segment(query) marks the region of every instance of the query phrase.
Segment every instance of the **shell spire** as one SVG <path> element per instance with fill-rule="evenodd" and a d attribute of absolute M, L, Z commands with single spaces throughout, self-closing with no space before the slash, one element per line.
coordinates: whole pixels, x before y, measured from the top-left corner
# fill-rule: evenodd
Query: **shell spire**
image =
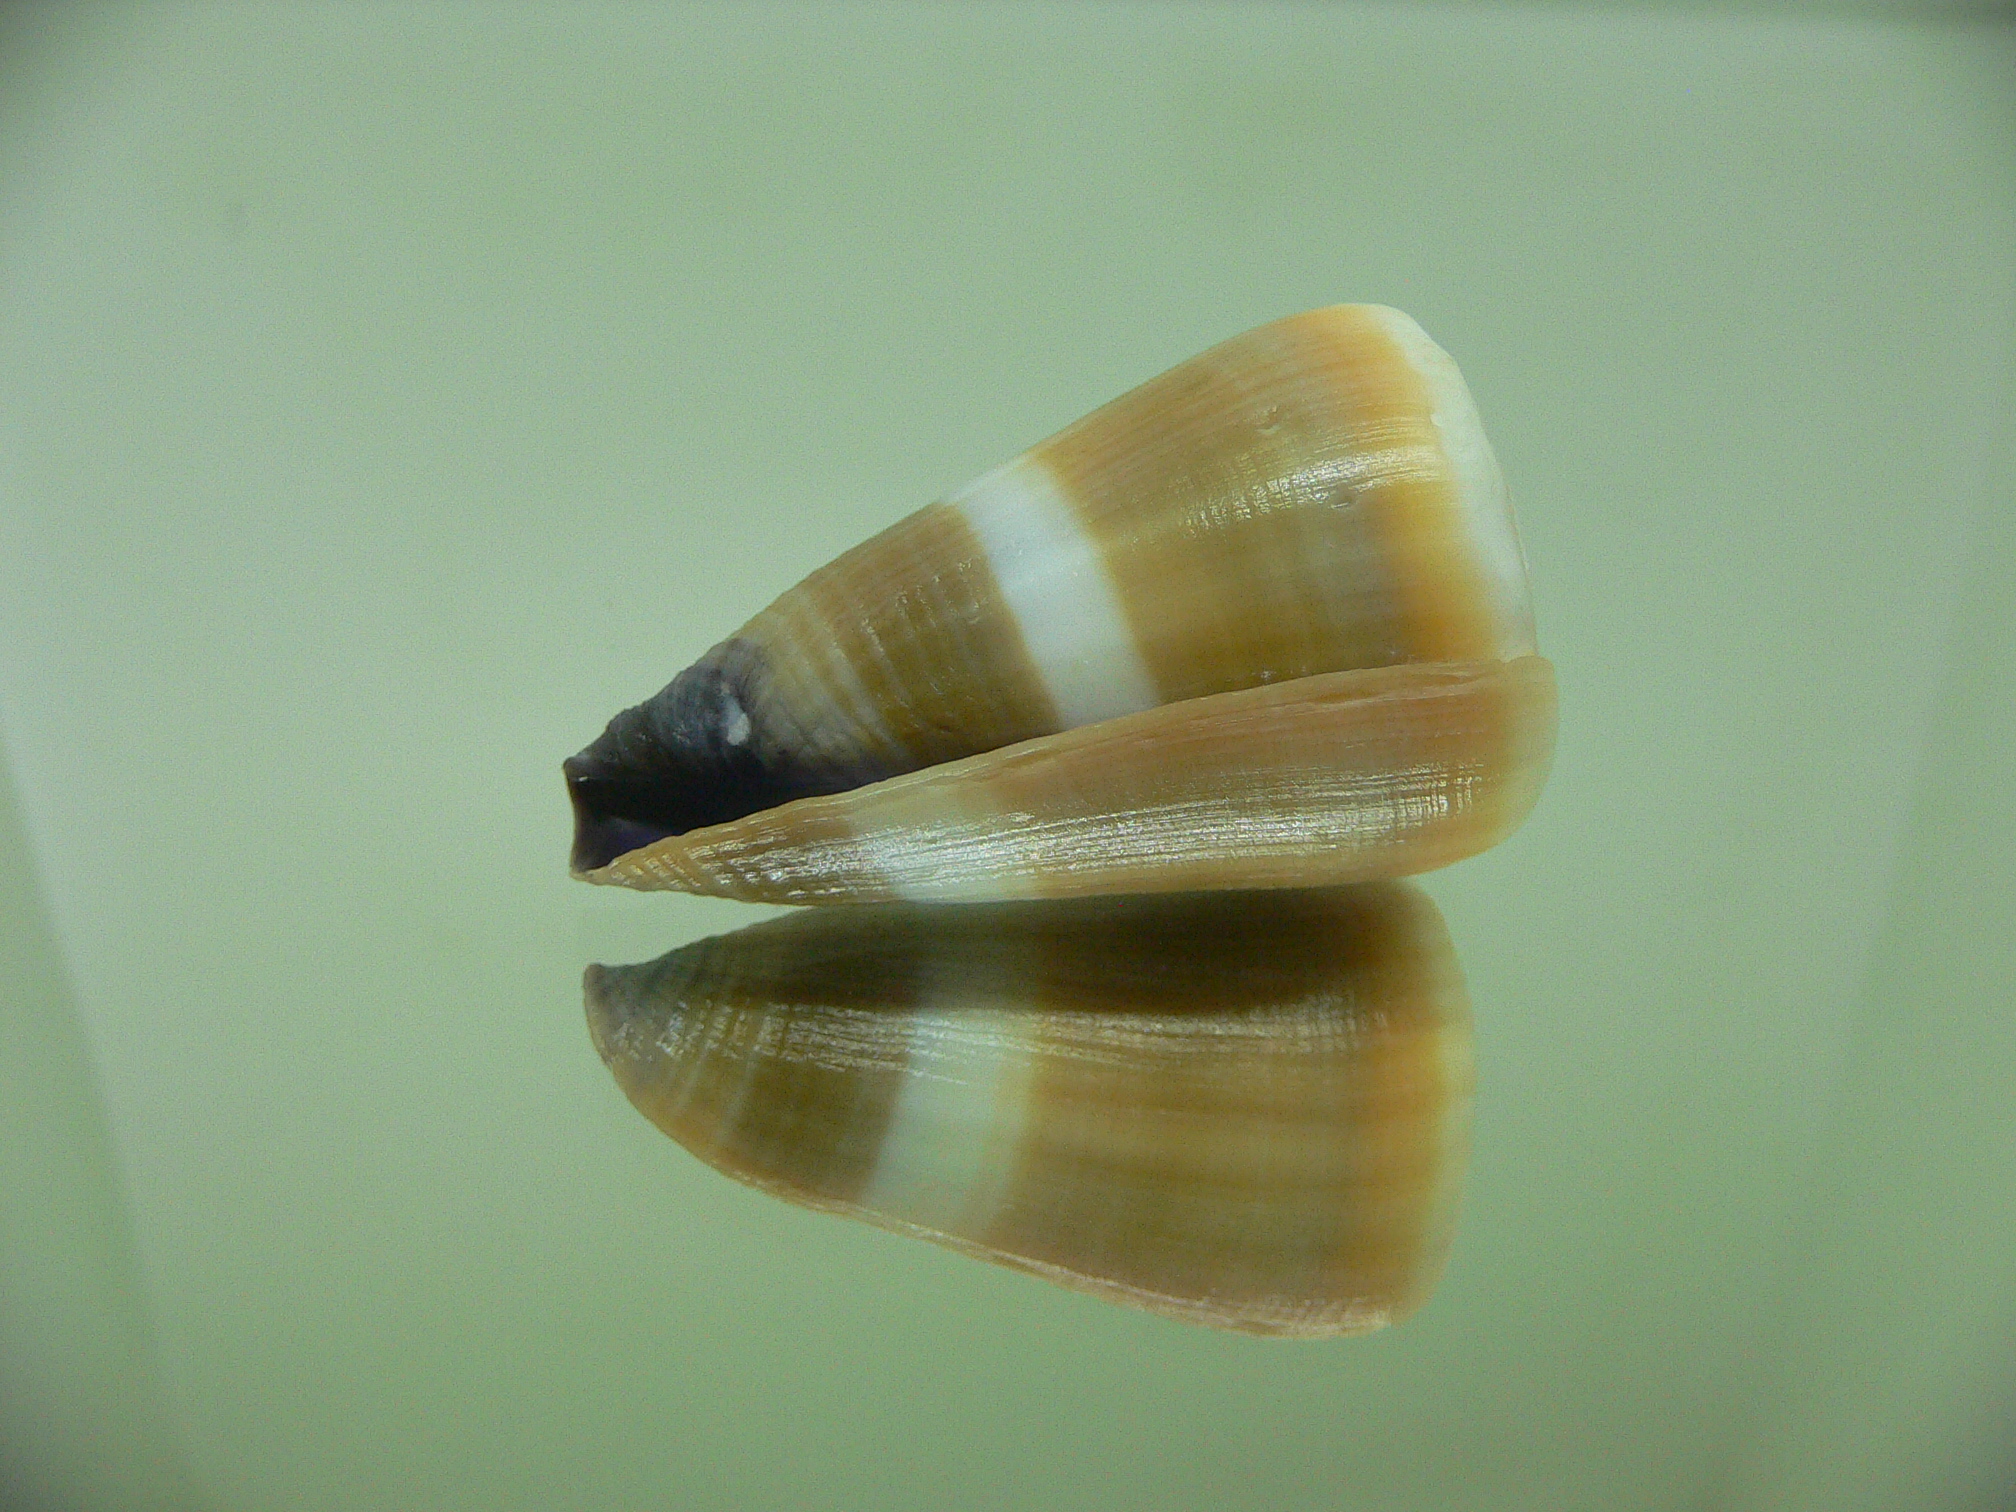
<path fill-rule="evenodd" d="M 1251 880 L 1107 878 L 1098 888 L 1287 885 L 1420 870 L 1489 844 L 1522 817 L 1543 773 L 1553 714 L 1551 677 L 1537 661 L 1522 551 L 1501 475 L 1457 367 L 1405 314 L 1378 306 L 1337 306 L 1283 319 L 1228 341 L 1154 379 L 816 571 L 564 765 L 577 820 L 572 869 L 589 880 L 825 901 L 893 895 L 850 883 L 715 885 L 672 858 L 741 823 L 808 821 L 796 847 L 889 857 L 972 809 L 882 805 L 868 831 L 815 806 L 1014 749 L 1022 773 L 1055 755 L 1050 792 L 1083 791 L 1088 756 L 1073 734 L 1135 719 L 1132 756 L 1223 748 L 1254 717 L 1280 723 L 1264 695 L 1283 686 L 1363 674 L 1363 686 L 1326 682 L 1306 706 L 1394 698 L 1414 668 L 1417 698 L 1479 728 L 1476 750 L 1443 743 L 1441 777 L 1416 784 L 1410 801 L 1450 804 L 1464 822 L 1407 855 L 1378 840 L 1361 860 Z M 1500 718 L 1451 702 L 1451 676 L 1529 699 Z M 1036 784 L 1003 822 L 1031 837 L 1077 820 L 1046 807 Z M 1333 812 L 1351 797 L 1330 786 L 1325 848 L 1391 829 Z M 1178 782 L 1154 787 L 1169 822 L 1203 791 Z M 1363 792 L 1390 811 L 1408 778 L 1395 766 Z M 1218 760 L 1208 780 L 1237 787 L 1242 774 Z M 1300 743 L 1309 764 L 1327 759 L 1315 738 Z M 1055 891 L 1013 883 L 1004 895 Z"/>

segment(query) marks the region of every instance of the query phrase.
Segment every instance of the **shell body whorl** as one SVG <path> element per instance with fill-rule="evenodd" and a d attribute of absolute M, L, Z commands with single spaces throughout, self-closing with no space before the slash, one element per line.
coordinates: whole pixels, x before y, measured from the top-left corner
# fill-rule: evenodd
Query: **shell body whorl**
<path fill-rule="evenodd" d="M 721 1171 L 793 1202 L 864 1219 L 1126 1304 L 1242 1332 L 1310 1337 L 1363 1332 L 1402 1317 L 1425 1299 L 1447 1256 L 1466 1151 L 1471 1075 L 1467 1004 L 1446 932 L 1431 902 L 1402 884 L 1328 891 L 1120 898 L 1068 905 L 888 906 L 803 912 L 689 946 L 648 965 L 588 971 L 590 1034 L 626 1096 L 660 1129 Z"/>
<path fill-rule="evenodd" d="M 1523 558 L 1502 480 L 1460 373 L 1408 317 L 1379 306 L 1339 306 L 1285 319 L 1225 342 L 1117 399 L 944 501 L 921 510 L 811 574 L 566 765 L 577 818 L 574 871 L 592 880 L 782 897 L 776 885 L 711 884 L 649 859 L 665 842 L 780 813 L 817 820 L 825 811 L 801 806 L 1081 729 L 1162 711 L 1164 731 L 1220 717 L 1211 699 L 1344 673 L 1417 665 L 1496 665 L 1531 659 L 1534 643 Z M 1313 884 L 1379 873 L 1345 865 L 1262 881 L 1164 877 L 1163 887 Z M 792 883 L 795 901 L 940 894 Z M 1421 869 L 1431 846 L 1384 868 L 1386 875 Z M 960 896 L 1013 896 L 1052 890 L 1016 884 Z M 1021 825 L 1039 829 L 1057 817 L 1032 806 Z M 942 825 L 945 815 L 926 809 L 914 821 Z M 802 844 L 825 845 L 815 821 Z M 1519 788 L 1521 774 L 1485 782 Z M 1456 761 L 1478 776 L 1481 756 Z"/>

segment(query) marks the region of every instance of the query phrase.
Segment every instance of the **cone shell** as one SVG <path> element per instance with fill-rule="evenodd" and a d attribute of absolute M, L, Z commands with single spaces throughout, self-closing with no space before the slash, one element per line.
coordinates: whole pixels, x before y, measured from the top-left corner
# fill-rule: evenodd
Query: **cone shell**
<path fill-rule="evenodd" d="M 1108 1298 L 1191 1321 L 1266 1335 L 1319 1336 L 1364 1332 L 1400 1318 L 1426 1298 L 1446 1259 L 1465 1154 L 1472 1079 L 1466 1004 L 1446 932 L 1432 904 L 1404 883 L 1337 890 L 1122 898 L 1073 905 L 895 906 L 805 912 L 684 948 L 646 966 L 588 970 L 588 1016 L 596 1046 L 631 1102 L 666 1134 L 727 1174 L 800 1204 L 850 1215 Z"/>
<path fill-rule="evenodd" d="M 664 839 L 1078 729 L 1166 710 L 1160 742 L 1187 720 L 1239 719 L 1211 699 L 1344 672 L 1409 665 L 1509 662 L 1535 650 L 1524 563 L 1502 480 L 1456 365 L 1403 314 L 1379 307 L 1342 305 L 1283 320 L 1222 344 L 1122 397 L 939 504 L 924 509 L 811 575 L 566 765 L 577 817 L 574 870 L 595 880 L 684 887 L 678 867 L 610 866 Z M 883 893 L 812 885 L 804 896 L 865 897 Z"/>

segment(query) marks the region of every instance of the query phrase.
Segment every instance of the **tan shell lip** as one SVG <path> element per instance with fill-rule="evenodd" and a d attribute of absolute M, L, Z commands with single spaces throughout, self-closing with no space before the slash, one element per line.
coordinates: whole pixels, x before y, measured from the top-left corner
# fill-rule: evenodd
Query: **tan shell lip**
<path fill-rule="evenodd" d="M 1406 664 L 1328 674 L 1171 704 L 1058 733 L 672 837 L 625 855 L 582 879 L 649 890 L 681 890 L 762 902 L 834 905 L 900 899 L 935 902 L 1327 885 L 1426 872 L 1486 849 L 1520 824 L 1536 799 L 1552 753 L 1555 690 L 1551 664 L 1535 656 L 1504 662 Z"/>

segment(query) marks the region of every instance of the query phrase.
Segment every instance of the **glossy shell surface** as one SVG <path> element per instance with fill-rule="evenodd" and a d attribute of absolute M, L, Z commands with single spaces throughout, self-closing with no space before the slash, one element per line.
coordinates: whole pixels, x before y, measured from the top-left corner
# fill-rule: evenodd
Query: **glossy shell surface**
<path fill-rule="evenodd" d="M 720 884 L 715 870 L 640 855 L 659 843 L 1015 747 L 1024 772 L 1058 754 L 1048 791 L 1079 790 L 1084 753 L 1068 732 L 1157 717 L 1153 739 L 1132 738 L 1129 759 L 1212 747 L 1241 716 L 1216 700 L 1352 671 L 1430 666 L 1423 690 L 1441 686 L 1448 667 L 1525 662 L 1535 650 L 1523 559 L 1502 480 L 1460 373 L 1409 318 L 1378 306 L 1342 306 L 1276 321 L 1180 365 L 813 573 L 566 764 L 577 820 L 574 871 L 590 880 L 829 900 L 917 894 L 911 889 L 823 882 L 796 869 L 784 890 Z M 1466 782 L 1522 790 L 1552 718 L 1551 681 L 1525 672 L 1510 680 L 1541 700 L 1517 716 L 1519 771 L 1490 772 L 1488 750 L 1459 757 Z M 1035 783 L 1017 822 L 1037 831 L 1081 822 L 1039 801 Z M 827 811 L 806 811 L 812 829 L 791 844 L 801 853 L 823 847 Z M 1346 866 L 1283 878 L 1312 883 L 1367 873 Z M 1257 770 L 1296 762 L 1250 744 Z M 1189 873 L 1163 886 L 1244 886 Z M 956 825 L 934 798 L 916 822 Z M 968 808 L 998 805 L 1000 792 L 975 790 Z M 1438 843 L 1423 849 L 1452 860 L 1467 849 Z M 1133 825 L 1154 803 L 1113 815 Z M 1329 685 L 1302 706 L 1329 708 Z M 890 799 L 878 827 L 908 799 Z"/>

